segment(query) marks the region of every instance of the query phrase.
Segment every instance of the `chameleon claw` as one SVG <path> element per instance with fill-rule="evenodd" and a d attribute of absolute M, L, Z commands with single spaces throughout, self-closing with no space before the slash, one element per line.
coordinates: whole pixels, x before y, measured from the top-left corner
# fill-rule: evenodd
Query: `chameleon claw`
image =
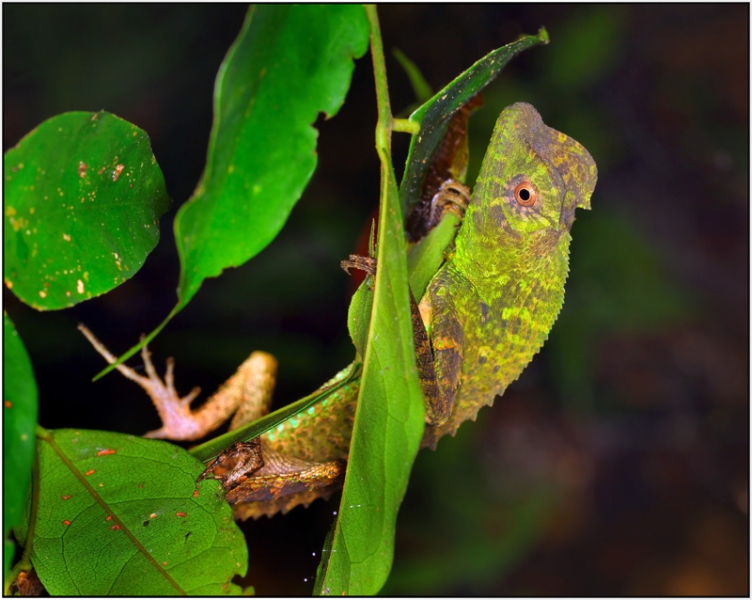
<path fill-rule="evenodd" d="M 141 350 L 142 359 L 144 363 L 145 369 L 150 380 L 159 380 L 156 370 L 151 360 L 151 353 L 148 349 L 147 343 L 146 345 L 145 343 Z M 141 341 L 143 341 L 144 337 L 142 334 Z"/>
<path fill-rule="evenodd" d="M 174 392 L 174 358 L 169 356 L 166 361 L 165 382 L 166 387 L 170 390 Z"/>

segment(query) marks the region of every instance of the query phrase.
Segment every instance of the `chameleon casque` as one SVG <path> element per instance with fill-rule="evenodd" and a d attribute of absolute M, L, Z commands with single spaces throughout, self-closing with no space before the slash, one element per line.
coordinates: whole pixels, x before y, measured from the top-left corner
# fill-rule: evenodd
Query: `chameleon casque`
<path fill-rule="evenodd" d="M 439 397 L 426 397 L 427 423 L 422 445 L 434 447 L 440 437 L 454 433 L 463 421 L 475 418 L 480 407 L 491 404 L 514 381 L 543 345 L 563 304 L 572 223 L 576 207 L 588 209 L 598 173 L 594 161 L 582 144 L 547 126 L 531 105 L 519 102 L 503 110 L 498 119 L 470 202 L 452 248 L 420 299 L 419 310 L 429 340 Z M 236 443 L 211 464 L 203 476 L 212 476 L 222 481 L 237 518 L 269 516 L 329 495 L 342 485 L 359 388 L 357 379 L 324 396 L 322 400 L 249 443 Z M 164 384 L 158 377 L 145 347 L 142 352 L 148 378 L 121 364 L 117 369 L 140 385 L 151 395 L 164 426 L 146 436 L 184 441 L 199 439 L 220 425 L 236 410 L 231 430 L 267 413 L 276 371 L 276 360 L 266 353 L 254 352 L 216 394 L 194 412 L 189 405 L 199 392 L 195 389 L 182 399 L 174 389 L 172 361 L 168 361 Z M 116 360 L 82 325 L 81 330 L 110 363 Z M 331 383 L 345 377 L 341 372 Z"/>

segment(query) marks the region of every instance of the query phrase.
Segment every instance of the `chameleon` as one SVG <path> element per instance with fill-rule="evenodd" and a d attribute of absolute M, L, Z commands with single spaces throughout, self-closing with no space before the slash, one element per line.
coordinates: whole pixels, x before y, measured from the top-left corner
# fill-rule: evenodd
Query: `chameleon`
<path fill-rule="evenodd" d="M 463 421 L 475 419 L 480 408 L 492 404 L 519 375 L 545 342 L 563 304 L 572 226 L 577 208 L 589 209 L 598 169 L 589 152 L 577 141 L 545 125 L 534 106 L 518 102 L 504 109 L 498 118 L 473 192 L 453 244 L 420 298 L 416 328 L 424 328 L 433 381 L 423 386 L 428 419 L 421 446 L 434 447 L 442 436 L 455 433 Z M 227 491 L 225 499 L 233 505 L 236 518 L 269 516 L 329 495 L 342 486 L 358 394 L 358 380 L 346 381 L 346 369 L 322 387 L 322 391 L 341 384 L 317 403 L 248 443 L 237 442 L 218 457 L 201 476 L 218 478 Z M 174 388 L 173 363 L 169 359 L 164 382 L 158 377 L 145 345 L 142 352 L 147 377 L 121 364 L 117 370 L 143 387 L 150 394 L 164 425 L 147 437 L 195 441 L 217 427 L 235 412 L 231 429 L 267 413 L 276 374 L 276 361 L 270 354 L 254 352 L 225 384 L 195 412 L 189 406 L 199 392 L 195 389 L 182 399 Z M 87 329 L 80 327 L 92 344 L 111 363 L 116 360 Z M 453 193 L 452 205 L 461 204 Z M 430 387 L 438 393 L 425 393 Z"/>

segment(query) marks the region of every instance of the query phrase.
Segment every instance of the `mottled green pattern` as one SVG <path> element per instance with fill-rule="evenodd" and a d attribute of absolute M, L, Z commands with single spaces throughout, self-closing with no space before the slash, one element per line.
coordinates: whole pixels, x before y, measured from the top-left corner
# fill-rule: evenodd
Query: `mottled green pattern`
<path fill-rule="evenodd" d="M 421 312 L 430 335 L 439 386 L 452 409 L 445 424 L 427 428 L 423 444 L 433 446 L 441 436 L 454 432 L 464 420 L 474 419 L 481 406 L 489 405 L 514 381 L 542 346 L 562 306 L 568 267 L 570 232 L 576 207 L 587 208 L 597 177 L 596 165 L 586 149 L 573 139 L 546 126 L 534 107 L 520 102 L 505 109 L 499 116 L 471 201 L 457 236 L 455 252 L 433 277 L 421 302 Z M 303 461 L 318 462 L 347 458 L 359 381 L 354 381 L 261 437 L 263 447 Z M 528 182 L 538 196 L 531 206 L 520 206 L 515 197 L 515 187 Z"/>
<path fill-rule="evenodd" d="M 355 402 L 358 393 L 359 379 L 340 388 L 304 411 L 288 419 L 275 428 L 261 436 L 262 448 L 267 449 L 310 462 L 324 462 L 334 459 L 347 458 L 355 410 Z M 324 385 L 323 389 L 340 380 L 343 373 L 350 373 L 347 368 Z"/>
<path fill-rule="evenodd" d="M 587 208 L 597 177 L 596 165 L 586 149 L 574 140 L 546 126 L 535 109 L 527 104 L 519 103 L 505 109 L 498 119 L 472 198 L 456 240 L 456 251 L 434 277 L 423 299 L 421 312 L 429 317 L 428 323 L 440 385 L 454 400 L 453 412 L 447 422 L 427 432 L 425 441 L 431 445 L 445 433 L 454 433 L 463 420 L 474 419 L 481 406 L 491 404 L 522 371 L 542 346 L 562 306 L 568 267 L 570 232 L 576 207 Z M 534 202 L 527 207 L 515 197 L 515 190 L 521 184 L 536 195 Z"/>
<path fill-rule="evenodd" d="M 429 414 L 447 415 L 440 406 L 450 407 L 446 422 L 426 427 L 422 445 L 432 447 L 441 436 L 454 433 L 463 421 L 475 418 L 480 407 L 491 404 L 514 381 L 542 346 L 562 306 L 568 267 L 570 232 L 576 207 L 587 208 L 597 177 L 596 164 L 582 145 L 545 125 L 531 105 L 519 103 L 505 109 L 499 117 L 474 192 L 455 241 L 455 250 L 430 281 L 419 308 L 430 337 L 440 397 L 426 399 Z M 262 451 L 269 457 L 285 456 L 284 472 L 293 468 L 298 460 L 307 462 L 301 469 L 347 459 L 360 380 L 356 380 L 261 436 Z M 283 511 L 329 494 L 341 484 L 341 478 L 329 485 L 330 472 L 323 470 L 320 478 L 301 480 L 304 492 L 284 482 L 271 484 L 276 495 L 271 501 L 254 501 L 236 505 L 236 516 L 246 518 Z M 514 194 L 521 185 L 531 195 L 519 198 Z M 251 478 L 248 486 L 255 489 L 266 483 Z M 346 369 L 325 386 L 341 380 Z"/>

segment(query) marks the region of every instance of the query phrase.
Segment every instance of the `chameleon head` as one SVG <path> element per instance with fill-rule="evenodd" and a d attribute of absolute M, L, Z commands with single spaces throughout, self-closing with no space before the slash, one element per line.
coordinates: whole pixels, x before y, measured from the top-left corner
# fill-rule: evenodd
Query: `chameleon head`
<path fill-rule="evenodd" d="M 571 138 L 545 125 L 535 108 L 525 103 L 517 103 L 503 110 L 497 121 L 489 148 L 483 163 L 469 211 L 477 231 L 487 232 L 501 228 L 510 234 L 507 241 L 511 243 L 515 240 L 537 232 L 550 236 L 554 232 L 567 233 L 573 222 L 576 207 L 590 209 L 590 197 L 596 184 L 597 172 L 594 160 L 583 146 Z"/>

